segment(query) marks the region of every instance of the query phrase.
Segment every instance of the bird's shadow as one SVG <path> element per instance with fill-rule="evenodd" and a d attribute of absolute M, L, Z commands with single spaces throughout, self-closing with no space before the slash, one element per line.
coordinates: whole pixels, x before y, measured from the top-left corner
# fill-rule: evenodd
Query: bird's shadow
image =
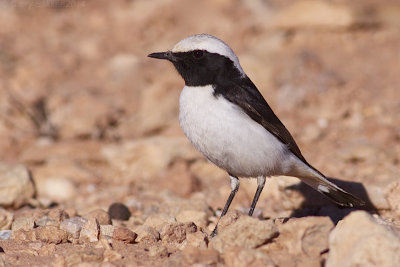
<path fill-rule="evenodd" d="M 378 213 L 377 208 L 373 205 L 363 184 L 362 183 L 345 181 L 330 177 L 326 178 L 346 191 L 356 196 L 365 201 L 365 205 L 361 207 L 349 208 L 344 208 L 337 205 L 331 201 L 326 197 L 305 184 L 301 183 L 287 187 L 286 189 L 297 191 L 301 193 L 305 199 L 299 208 L 294 210 L 290 216 L 291 217 L 320 216 L 328 216 L 333 222 L 335 224 L 351 212 L 355 210 L 365 210 L 371 213 Z"/>

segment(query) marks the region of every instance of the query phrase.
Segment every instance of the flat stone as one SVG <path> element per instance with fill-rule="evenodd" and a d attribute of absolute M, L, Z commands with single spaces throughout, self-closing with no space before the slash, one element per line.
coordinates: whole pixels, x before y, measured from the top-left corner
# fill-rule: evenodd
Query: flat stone
<path fill-rule="evenodd" d="M 230 225 L 223 229 L 218 231 L 218 235 L 211 239 L 209 246 L 217 250 L 222 253 L 228 248 L 235 246 L 246 248 L 255 248 L 267 242 L 278 234 L 278 230 L 272 221 L 262 221 L 258 219 L 252 217 L 246 216 L 240 216 L 237 220 Z"/>

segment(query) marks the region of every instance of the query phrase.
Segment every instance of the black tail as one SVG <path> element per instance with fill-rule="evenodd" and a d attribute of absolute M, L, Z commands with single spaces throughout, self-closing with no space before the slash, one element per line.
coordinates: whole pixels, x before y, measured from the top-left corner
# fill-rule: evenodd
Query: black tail
<path fill-rule="evenodd" d="M 344 207 L 360 207 L 365 205 L 365 202 L 359 198 L 345 191 L 336 185 L 326 179 L 326 177 L 316 169 L 309 165 L 310 168 L 306 170 L 302 169 L 301 175 L 297 176 L 304 182 L 319 192 L 326 196 L 337 204 Z"/>
<path fill-rule="evenodd" d="M 333 188 L 329 187 L 328 192 L 326 192 L 319 190 L 318 191 L 323 194 L 329 198 L 337 204 L 344 207 L 360 207 L 365 205 L 365 202 L 359 198 L 343 190 L 338 187 L 337 188 Z"/>

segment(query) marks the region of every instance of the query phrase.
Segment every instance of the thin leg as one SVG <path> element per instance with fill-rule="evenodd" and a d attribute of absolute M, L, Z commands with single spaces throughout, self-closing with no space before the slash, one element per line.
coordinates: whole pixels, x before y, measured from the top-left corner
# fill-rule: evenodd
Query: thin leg
<path fill-rule="evenodd" d="M 252 216 L 256 205 L 258 201 L 260 195 L 264 187 L 266 181 L 266 177 L 262 176 L 259 176 L 257 179 L 257 184 L 258 186 L 250 208 L 248 216 Z"/>
<path fill-rule="evenodd" d="M 230 178 L 231 192 L 228 199 L 226 203 L 219 219 L 212 233 L 211 232 L 211 237 L 214 237 L 216 234 L 217 236 L 218 228 L 218 224 L 221 218 L 226 214 L 233 199 L 235 195 L 239 188 L 240 183 L 238 177 L 235 176 L 231 174 L 229 174 Z"/>

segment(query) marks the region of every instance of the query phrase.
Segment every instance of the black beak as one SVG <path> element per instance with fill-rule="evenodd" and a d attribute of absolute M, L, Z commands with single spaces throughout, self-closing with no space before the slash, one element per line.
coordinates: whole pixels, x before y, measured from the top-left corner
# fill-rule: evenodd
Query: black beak
<path fill-rule="evenodd" d="M 175 62 L 179 59 L 176 56 L 175 57 L 171 51 L 166 51 L 168 52 L 162 52 L 152 53 L 147 56 L 149 57 L 159 59 L 165 59 L 174 62 Z"/>

